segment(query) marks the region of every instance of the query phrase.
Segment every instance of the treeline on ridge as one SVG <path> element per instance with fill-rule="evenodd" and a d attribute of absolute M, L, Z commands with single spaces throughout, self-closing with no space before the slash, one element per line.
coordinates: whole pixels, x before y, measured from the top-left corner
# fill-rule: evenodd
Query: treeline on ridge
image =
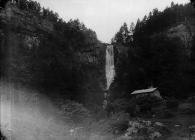
<path fill-rule="evenodd" d="M 195 28 L 195 10 L 190 3 L 186 4 L 174 4 L 172 1 L 171 5 L 162 11 L 155 9 L 142 19 L 143 20 L 138 19 L 136 24 L 132 23 L 129 28 L 125 22 L 121 27 L 112 40 L 112 42 L 115 48 L 116 77 L 111 89 L 112 95 L 112 100 L 119 99 L 129 97 L 131 92 L 135 90 L 148 88 L 152 86 L 154 87 L 158 87 L 163 97 L 185 98 L 191 96 L 195 96 L 195 38 L 194 34 Z M 118 94 L 120 92 L 123 94 Z"/>

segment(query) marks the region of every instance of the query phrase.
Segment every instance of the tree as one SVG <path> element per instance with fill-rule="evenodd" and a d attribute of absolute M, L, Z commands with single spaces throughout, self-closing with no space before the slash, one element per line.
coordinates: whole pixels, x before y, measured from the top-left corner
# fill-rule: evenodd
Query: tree
<path fill-rule="evenodd" d="M 133 36 L 135 28 L 135 24 L 132 22 L 130 26 L 129 32 L 130 46 L 133 46 Z"/>
<path fill-rule="evenodd" d="M 83 23 L 78 20 L 71 20 L 66 22 L 59 18 L 58 14 L 49 9 L 41 8 L 39 3 L 29 0 L 20 0 L 16 5 L 22 14 L 15 17 L 17 18 L 21 18 L 21 24 L 16 24 L 14 20 L 11 19 L 9 24 L 1 22 L 1 31 L 0 38 L 1 52 L 0 60 L 2 65 L 0 66 L 1 78 L 18 85 L 18 84 L 28 88 L 37 90 L 49 96 L 55 96 L 67 99 L 75 100 L 83 103 L 90 104 L 94 103 L 94 97 L 97 99 L 95 103 L 101 105 L 100 97 L 99 93 L 102 93 L 102 86 L 104 82 L 104 77 L 105 47 L 97 38 L 96 33 L 92 30 L 86 27 Z M 47 22 L 53 26 L 52 30 L 48 32 L 42 29 L 42 25 Z M 31 19 L 31 17 L 36 20 L 35 24 L 29 24 L 25 22 L 26 18 Z M 29 48 L 29 43 L 26 38 L 33 42 Z M 34 38 L 38 41 L 38 45 L 32 45 L 36 42 Z M 26 26 L 23 26 L 23 20 Z M 30 31 L 29 28 L 35 29 Z"/>
<path fill-rule="evenodd" d="M 120 58 L 117 54 L 120 63 L 115 63 L 117 75 L 113 84 L 112 92 L 116 95 L 122 95 L 120 96 L 114 96 L 117 98 L 128 97 L 127 94 L 132 91 L 138 89 L 147 88 L 152 85 L 159 87 L 162 94 L 166 96 L 173 96 L 179 98 L 187 97 L 195 91 L 194 80 L 194 74 L 195 68 L 193 63 L 195 56 L 190 62 L 188 54 L 189 50 L 185 48 L 182 41 L 178 38 L 168 36 L 168 30 L 172 27 L 179 25 L 181 23 L 185 22 L 186 19 L 193 19 L 194 10 L 190 4 L 180 5 L 172 3 L 170 7 L 168 7 L 162 12 L 157 9 L 155 9 L 142 19 L 143 20 L 138 19 L 133 30 L 129 29 L 129 36 L 133 39 L 130 46 L 128 50 L 128 57 L 125 58 L 125 56 L 123 52 Z M 116 44 L 115 45 L 123 49 L 124 44 L 120 43 L 120 45 Z M 119 29 L 118 38 L 122 38 L 122 36 Z M 191 48 L 192 54 L 194 48 Z M 117 90 L 118 94 L 113 92 Z M 183 94 L 185 91 L 185 95 Z"/>
<path fill-rule="evenodd" d="M 28 1 L 26 0 L 19 0 L 21 1 L 17 4 L 19 8 L 19 9 L 23 10 L 27 10 L 28 8 L 28 4 L 27 6 Z"/>
<path fill-rule="evenodd" d="M 133 22 L 130 24 L 130 28 L 129 31 L 131 35 L 133 35 L 135 27 L 135 24 Z"/>
<path fill-rule="evenodd" d="M 130 33 L 128 27 L 126 23 L 124 23 L 121 27 L 120 29 L 116 34 L 114 38 L 114 43 L 118 43 L 124 45 L 124 46 L 128 46 L 129 45 L 131 40 L 130 37 Z"/>
<path fill-rule="evenodd" d="M 28 1 L 28 9 L 34 11 L 32 12 L 40 13 L 41 9 L 41 7 L 39 3 L 35 1 L 30 1 L 32 0 Z"/>

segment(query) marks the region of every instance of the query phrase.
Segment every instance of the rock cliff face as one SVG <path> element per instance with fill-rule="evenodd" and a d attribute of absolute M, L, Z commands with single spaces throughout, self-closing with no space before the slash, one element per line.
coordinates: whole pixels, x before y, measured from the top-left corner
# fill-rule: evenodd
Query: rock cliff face
<path fill-rule="evenodd" d="M 6 75 L 10 80 L 15 79 L 19 76 L 15 70 L 17 69 L 20 70 L 21 74 L 23 73 L 24 75 L 24 71 L 22 71 L 22 67 L 25 67 L 25 61 L 23 58 L 19 58 L 20 62 L 17 66 L 16 62 L 17 63 L 15 58 L 18 54 L 20 50 L 23 47 L 30 50 L 33 47 L 38 47 L 40 42 L 39 38 L 41 34 L 44 35 L 44 33 L 51 33 L 53 29 L 52 23 L 48 21 L 46 25 L 46 20 L 41 20 L 41 18 L 29 12 L 19 10 L 16 6 L 8 4 L 1 12 L 0 15 L 1 30 L 0 28 L 1 36 L 1 43 L 2 63 L 4 65 L 0 66 L 5 70 L 2 70 L 2 75 Z"/>
<path fill-rule="evenodd" d="M 73 92 L 80 92 L 81 95 L 77 96 L 84 104 L 88 105 L 92 104 L 101 105 L 103 95 L 103 91 L 105 87 L 105 74 L 104 70 L 105 62 L 105 51 L 106 47 L 98 41 L 90 39 L 91 43 L 81 39 L 81 41 L 85 43 L 75 42 L 78 40 L 68 34 L 76 34 L 68 23 L 63 23 L 67 29 L 62 29 L 67 31 L 68 33 L 63 36 L 58 31 L 56 25 L 61 23 L 55 23 L 35 13 L 23 10 L 21 10 L 14 5 L 9 4 L 0 13 L 0 27 L 1 63 L 1 79 L 7 80 L 16 83 L 21 83 L 24 85 L 30 82 L 30 87 L 37 87 L 36 84 L 40 83 L 44 85 L 46 83 L 47 88 L 54 86 L 56 88 L 49 91 L 54 92 L 60 92 L 59 95 L 64 95 L 68 94 L 72 96 Z M 84 34 L 85 32 L 79 31 L 78 36 Z M 80 48 L 84 43 L 86 46 L 81 49 Z M 56 74 L 59 77 L 51 77 Z M 49 79 L 54 83 L 48 83 Z M 77 91 L 74 91 L 74 83 Z M 43 86 L 38 88 L 43 89 Z M 95 97 L 97 100 L 93 101 Z M 42 73 L 39 71 L 42 70 Z"/>

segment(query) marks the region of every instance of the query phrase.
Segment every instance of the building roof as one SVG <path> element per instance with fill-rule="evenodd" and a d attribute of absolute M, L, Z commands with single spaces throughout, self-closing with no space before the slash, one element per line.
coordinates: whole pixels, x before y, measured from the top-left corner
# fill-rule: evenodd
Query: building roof
<path fill-rule="evenodd" d="M 132 95 L 146 93 L 151 93 L 157 90 L 157 88 L 147 88 L 149 89 L 136 90 L 131 93 Z"/>

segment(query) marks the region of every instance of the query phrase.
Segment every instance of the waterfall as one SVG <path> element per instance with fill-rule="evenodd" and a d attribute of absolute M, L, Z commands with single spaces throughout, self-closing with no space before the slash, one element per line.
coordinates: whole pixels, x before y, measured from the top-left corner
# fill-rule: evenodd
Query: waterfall
<path fill-rule="evenodd" d="M 106 73 L 106 81 L 107 83 L 106 90 L 108 90 L 111 84 L 114 79 L 115 74 L 114 61 L 114 50 L 113 45 L 107 45 L 106 52 L 106 67 L 105 65 Z"/>

